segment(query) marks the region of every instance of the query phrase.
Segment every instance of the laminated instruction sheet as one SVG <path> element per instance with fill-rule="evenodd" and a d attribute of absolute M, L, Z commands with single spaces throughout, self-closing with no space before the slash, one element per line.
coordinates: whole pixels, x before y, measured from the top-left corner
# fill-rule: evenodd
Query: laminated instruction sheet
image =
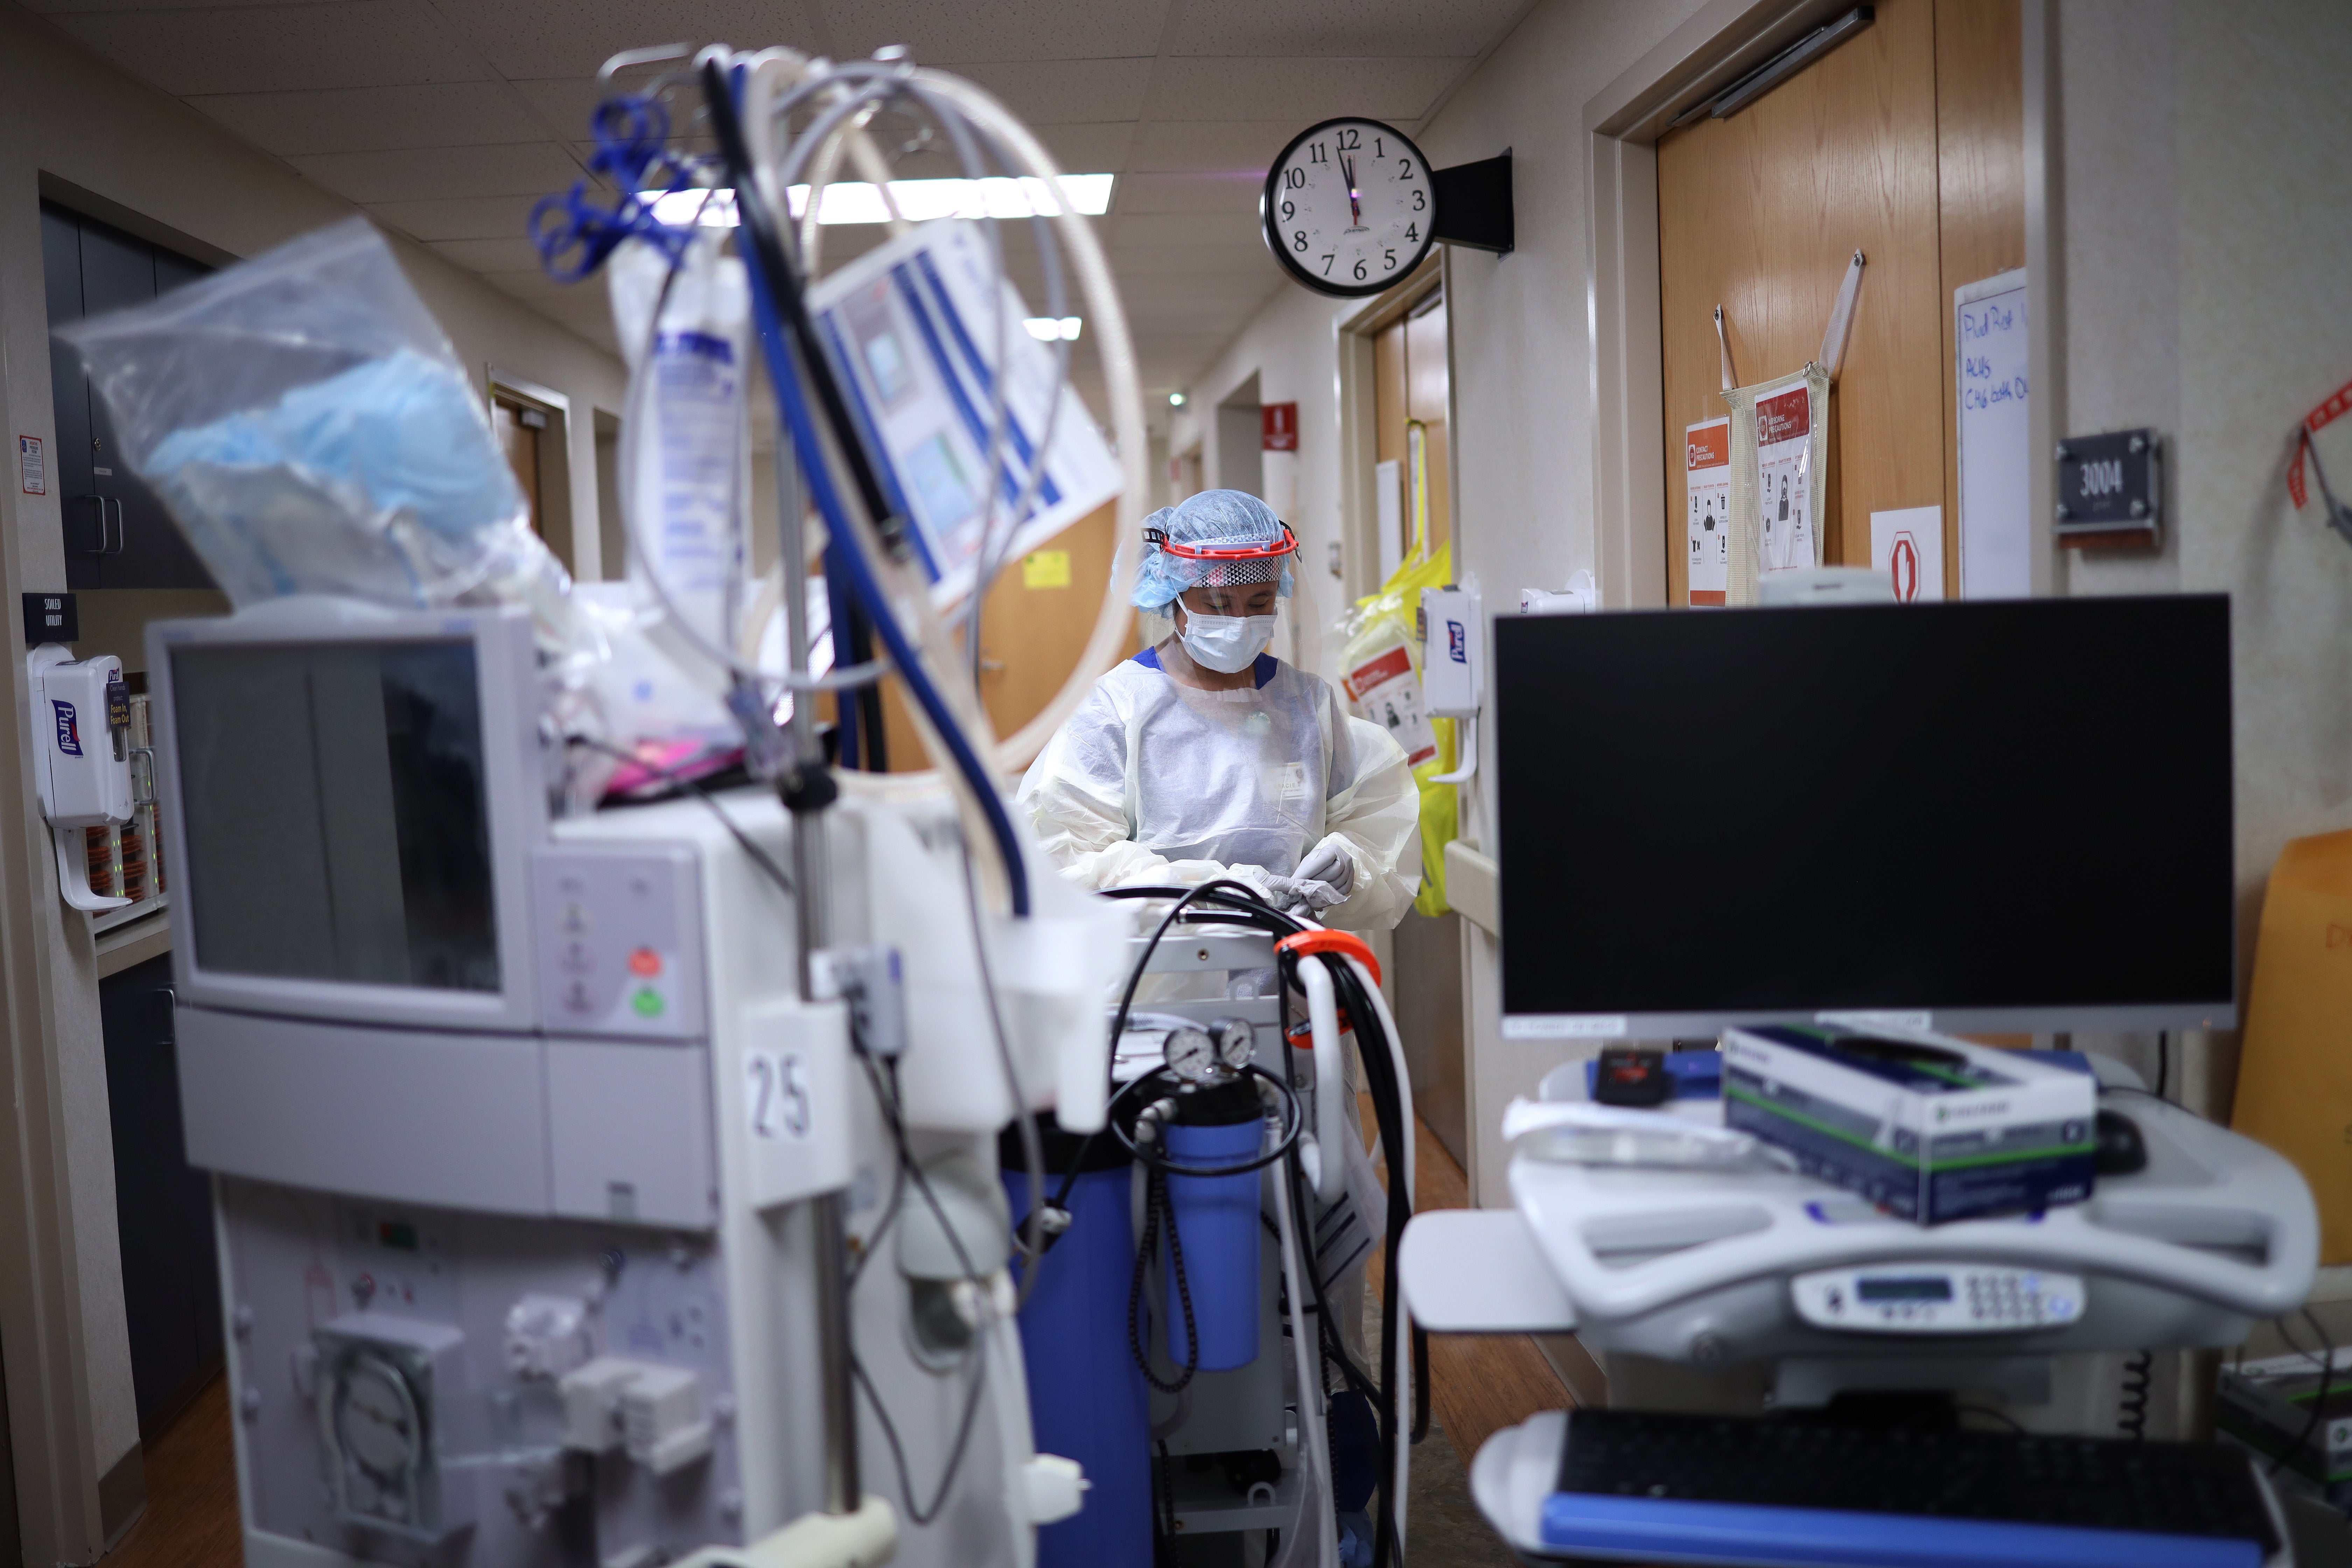
<path fill-rule="evenodd" d="M 1760 514 L 1759 574 L 1811 567 L 1816 564 L 1816 531 L 1811 522 L 1811 502 L 1815 475 L 1811 458 L 1813 410 L 1810 389 L 1800 377 L 1793 385 L 1758 399 L 1755 405 Z"/>
<path fill-rule="evenodd" d="M 1731 484 L 1730 421 L 1727 416 L 1685 427 L 1687 556 L 1687 603 L 1693 606 L 1720 606 L 1726 605 L 1729 578 L 1729 514 Z"/>
<path fill-rule="evenodd" d="M 1772 573 L 1815 567 L 1822 563 L 1828 437 L 1829 373 L 1816 363 L 1789 375 L 1723 394 L 1730 408 L 1729 517 L 1726 604 L 1755 604 L 1760 577 Z"/>

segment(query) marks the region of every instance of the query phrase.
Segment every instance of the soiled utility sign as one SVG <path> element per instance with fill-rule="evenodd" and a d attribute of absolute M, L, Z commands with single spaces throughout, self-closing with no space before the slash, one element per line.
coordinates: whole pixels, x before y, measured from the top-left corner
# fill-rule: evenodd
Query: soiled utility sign
<path fill-rule="evenodd" d="M 1071 555 L 1067 550 L 1044 550 L 1028 553 L 1023 560 L 1023 586 L 1029 589 L 1067 588 L 1072 583 Z"/>

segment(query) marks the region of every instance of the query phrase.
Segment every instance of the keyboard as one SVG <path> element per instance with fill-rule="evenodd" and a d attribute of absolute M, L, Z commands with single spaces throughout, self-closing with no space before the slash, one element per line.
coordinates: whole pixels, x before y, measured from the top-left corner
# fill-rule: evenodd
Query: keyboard
<path fill-rule="evenodd" d="M 1906 1427 L 1580 1409 L 1569 1416 L 1557 1486 L 1541 1516 L 1544 1542 L 1565 1553 L 1685 1563 L 1837 1565 L 1854 1568 L 2257 1568 L 2279 1548 L 2268 1506 L 2245 1456 L 2210 1446 Z"/>

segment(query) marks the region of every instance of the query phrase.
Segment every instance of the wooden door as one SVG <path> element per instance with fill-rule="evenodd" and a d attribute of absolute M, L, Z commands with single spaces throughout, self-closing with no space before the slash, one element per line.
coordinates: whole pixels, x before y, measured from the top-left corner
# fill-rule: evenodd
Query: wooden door
<path fill-rule="evenodd" d="M 541 441 L 547 416 L 505 396 L 494 396 L 492 404 L 493 426 L 499 443 L 524 495 L 533 532 L 545 539 L 541 479 Z"/>
<path fill-rule="evenodd" d="M 1411 558 L 1414 551 L 1416 496 L 1425 496 L 1427 547 L 1433 552 L 1450 540 L 1448 323 L 1443 293 L 1433 291 L 1374 336 L 1374 387 L 1377 462 L 1396 463 L 1402 497 L 1398 508 L 1401 538 L 1381 543 L 1381 560 Z"/>
<path fill-rule="evenodd" d="M 2023 263 L 2021 54 L 2018 0 L 1884 0 L 1871 26 L 1727 120 L 1702 119 L 1660 140 L 1658 156 L 1667 513 L 1664 539 L 1670 604 L 1688 604 L 1685 428 L 1724 415 L 1713 310 L 1720 303 L 1738 383 L 1751 385 L 1797 370 L 1819 356 L 1838 286 L 1856 248 L 1868 258 L 1841 371 L 1832 395 L 1822 563 L 1870 565 L 1872 511 L 1940 505 L 1947 593 L 1959 582 L 1951 292 L 1960 285 Z"/>
<path fill-rule="evenodd" d="M 1082 518 L 1037 550 L 1008 562 L 989 592 L 982 612 L 981 693 L 998 737 L 1008 736 L 1045 710 L 1083 653 L 1095 624 L 1117 547 L 1117 505 L 1114 501 Z M 919 771 L 931 765 L 908 712 L 902 685 L 894 679 L 885 683 L 886 743 L 890 772 Z"/>

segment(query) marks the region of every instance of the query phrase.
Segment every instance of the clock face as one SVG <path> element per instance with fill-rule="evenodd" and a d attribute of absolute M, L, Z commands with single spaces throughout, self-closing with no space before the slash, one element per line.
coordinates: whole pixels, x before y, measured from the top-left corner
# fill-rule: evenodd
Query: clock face
<path fill-rule="evenodd" d="M 1293 276 L 1309 287 L 1336 296 L 1376 294 L 1407 276 L 1431 248 L 1436 200 L 1428 168 L 1418 148 L 1393 128 L 1370 120 L 1339 119 L 1319 123 L 1297 136 L 1270 169 L 1262 197 L 1263 226 L 1269 247 Z"/>

